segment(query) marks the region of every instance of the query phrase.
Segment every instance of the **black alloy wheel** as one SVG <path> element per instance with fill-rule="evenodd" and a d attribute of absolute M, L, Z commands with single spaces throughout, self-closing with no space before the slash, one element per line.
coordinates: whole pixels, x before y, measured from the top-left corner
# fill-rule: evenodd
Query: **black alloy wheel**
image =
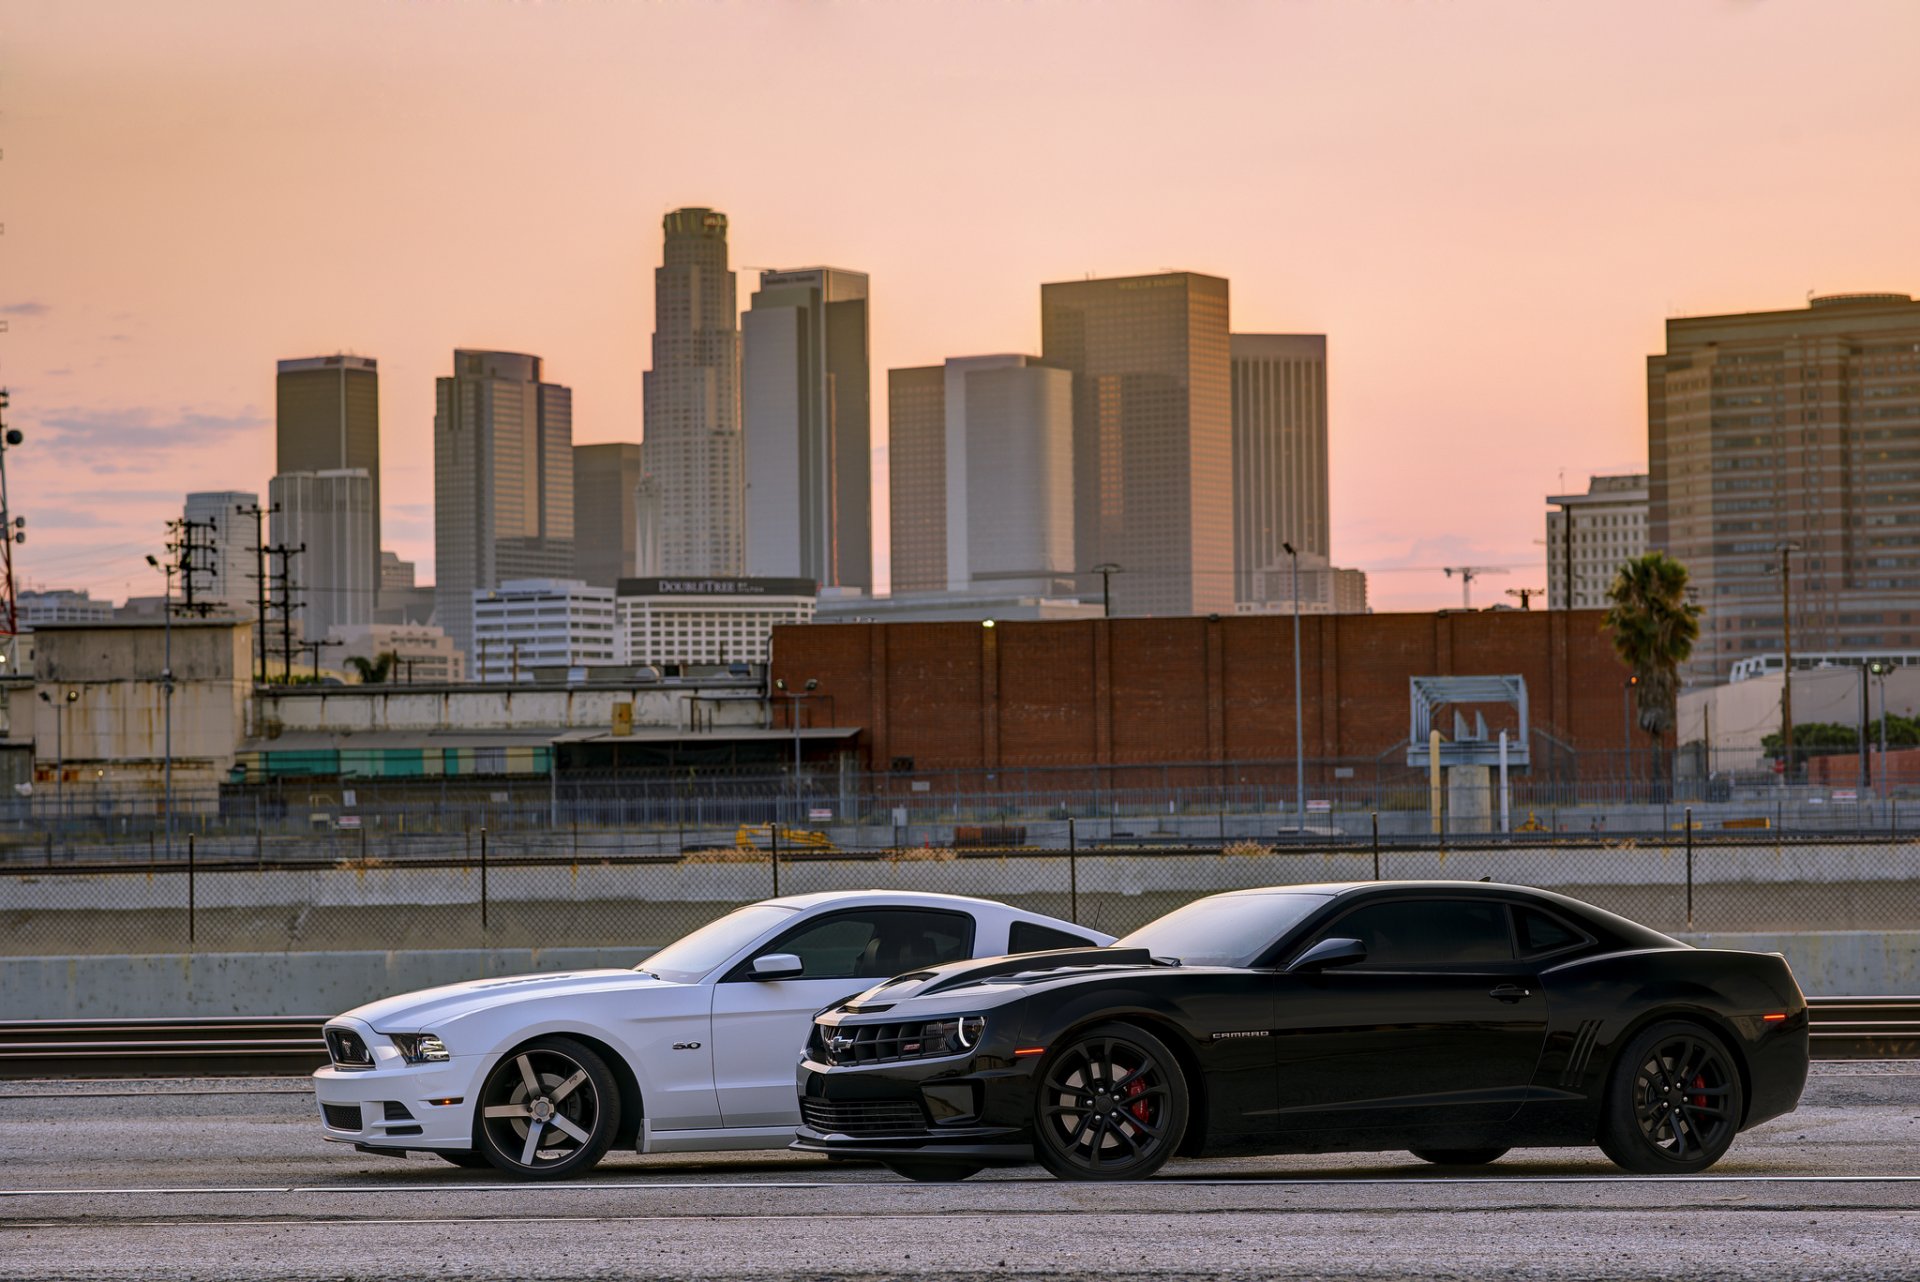
<path fill-rule="evenodd" d="M 1490 1164 L 1508 1152 L 1509 1147 L 1485 1147 L 1481 1148 L 1437 1149 L 1413 1149 L 1409 1152 L 1415 1157 L 1433 1164 L 1452 1166 L 1476 1166 Z"/>
<path fill-rule="evenodd" d="M 566 1037 L 543 1037 L 503 1057 L 488 1075 L 476 1109 L 475 1146 L 495 1167 L 511 1175 L 529 1179 L 559 1179 L 581 1174 L 595 1165 L 606 1152 L 621 1122 L 618 1087 L 603 1058 L 583 1044 Z"/>
<path fill-rule="evenodd" d="M 467 1169 L 478 1169 L 488 1167 L 492 1165 L 485 1153 L 477 1149 L 467 1150 L 435 1150 L 437 1156 L 455 1166 Z"/>
<path fill-rule="evenodd" d="M 884 1164 L 896 1174 L 908 1179 L 920 1182 L 958 1182 L 969 1178 L 985 1168 L 980 1164 L 961 1162 L 945 1162 L 925 1160 L 905 1160 L 901 1161 L 888 1161 Z"/>
<path fill-rule="evenodd" d="M 1158 1038 L 1133 1024 L 1107 1023 L 1085 1031 L 1049 1051 L 1041 1063 L 1034 1121 L 1036 1158 L 1058 1178 L 1078 1180 L 1142 1179 L 1156 1171 L 1173 1155 L 1184 1134 L 1188 1117 L 1188 1091 L 1180 1068 L 1171 1050 Z"/>
<path fill-rule="evenodd" d="M 1743 1113 L 1743 1090 L 1740 1076 L 1723 1041 L 1710 1030 L 1690 1022 L 1670 1021 L 1643 1030 L 1620 1054 L 1608 1084 L 1597 1142 L 1609 1158 L 1626 1170 L 1648 1174 L 1686 1174 L 1710 1168 L 1729 1149 Z"/>

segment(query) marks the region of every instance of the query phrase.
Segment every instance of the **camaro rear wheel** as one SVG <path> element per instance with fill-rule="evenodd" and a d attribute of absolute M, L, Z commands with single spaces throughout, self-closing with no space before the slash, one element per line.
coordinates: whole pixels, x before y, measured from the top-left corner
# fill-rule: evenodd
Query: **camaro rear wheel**
<path fill-rule="evenodd" d="M 980 1172 L 984 1167 L 978 1164 L 959 1162 L 915 1161 L 887 1161 L 886 1166 L 897 1175 L 920 1182 L 956 1182 L 964 1180 Z"/>
<path fill-rule="evenodd" d="M 1170 1049 L 1156 1036 L 1130 1024 L 1108 1023 L 1088 1030 L 1050 1051 L 1041 1064 L 1034 1122 L 1037 1159 L 1058 1178 L 1082 1180 L 1137 1179 L 1153 1174 L 1175 1153 L 1188 1121 L 1188 1093 L 1183 1074 Z"/>
<path fill-rule="evenodd" d="M 1649 1174 L 1683 1174 L 1707 1169 L 1724 1155 L 1736 1134 L 1743 1109 L 1742 1083 L 1729 1052 L 1719 1036 L 1696 1024 L 1673 1020 L 1644 1029 L 1620 1054 L 1608 1083 L 1597 1142 L 1609 1158 L 1626 1170 Z"/>
<path fill-rule="evenodd" d="M 556 1179 L 581 1174 L 597 1163 L 609 1147 L 620 1123 L 618 1087 L 603 1058 L 581 1043 L 565 1037 L 545 1037 L 503 1058 L 490 1072 L 481 1091 L 475 1129 L 476 1147 L 496 1168 L 521 1178 Z"/>
<path fill-rule="evenodd" d="M 1510 1150 L 1506 1147 L 1487 1147 L 1474 1149 L 1410 1149 L 1412 1155 L 1425 1161 L 1440 1165 L 1472 1166 L 1491 1164 Z"/>

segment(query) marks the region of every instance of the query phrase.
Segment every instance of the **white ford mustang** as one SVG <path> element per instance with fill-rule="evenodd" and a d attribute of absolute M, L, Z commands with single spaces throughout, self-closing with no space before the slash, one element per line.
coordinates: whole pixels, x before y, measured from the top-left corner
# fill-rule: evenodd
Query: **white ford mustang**
<path fill-rule="evenodd" d="M 562 1178 L 590 1169 L 616 1142 L 648 1153 L 786 1147 L 799 1124 L 795 1070 L 814 1014 L 899 973 L 950 961 L 1111 942 L 1111 936 L 979 898 L 872 890 L 784 897 L 742 907 L 656 952 L 634 971 L 611 969 L 480 980 L 391 997 L 348 1011 L 324 1028 L 331 1064 L 313 1074 L 327 1139 L 377 1151 L 427 1150 L 462 1166 L 493 1166 L 529 1178 Z M 926 1034 L 964 1038 L 959 1026 Z"/>

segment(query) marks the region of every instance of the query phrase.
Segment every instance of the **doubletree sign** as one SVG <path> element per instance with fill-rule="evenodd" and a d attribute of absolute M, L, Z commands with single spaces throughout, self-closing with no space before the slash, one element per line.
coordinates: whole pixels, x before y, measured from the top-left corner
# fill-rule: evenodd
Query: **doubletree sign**
<path fill-rule="evenodd" d="M 817 585 L 813 580 L 796 578 L 649 578 L 645 579 L 620 579 L 616 594 L 623 597 L 666 596 L 817 596 Z"/>

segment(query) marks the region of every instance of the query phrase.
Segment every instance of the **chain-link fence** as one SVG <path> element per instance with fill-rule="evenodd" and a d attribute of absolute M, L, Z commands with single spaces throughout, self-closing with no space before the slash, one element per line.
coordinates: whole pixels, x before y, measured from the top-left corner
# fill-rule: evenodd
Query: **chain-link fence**
<path fill-rule="evenodd" d="M 1289 846 L 1234 832 L 1210 846 L 1081 841 L 1047 847 L 906 846 L 856 850 L 808 844 L 809 834 L 769 828 L 755 835 L 762 843 L 651 851 L 559 833 L 471 833 L 418 842 L 402 860 L 352 841 L 318 858 L 249 857 L 184 839 L 181 860 L 0 871 L 0 953 L 13 956 L 478 948 L 657 947 L 742 903 L 781 894 L 872 888 L 941 892 L 1001 900 L 1119 934 L 1202 895 L 1244 887 L 1324 881 L 1421 878 L 1482 879 L 1549 887 L 1672 932 L 1879 931 L 1920 929 L 1920 839 L 1733 837 L 1686 830 L 1627 840 L 1539 836 L 1506 842 L 1396 842 L 1368 837 Z"/>

